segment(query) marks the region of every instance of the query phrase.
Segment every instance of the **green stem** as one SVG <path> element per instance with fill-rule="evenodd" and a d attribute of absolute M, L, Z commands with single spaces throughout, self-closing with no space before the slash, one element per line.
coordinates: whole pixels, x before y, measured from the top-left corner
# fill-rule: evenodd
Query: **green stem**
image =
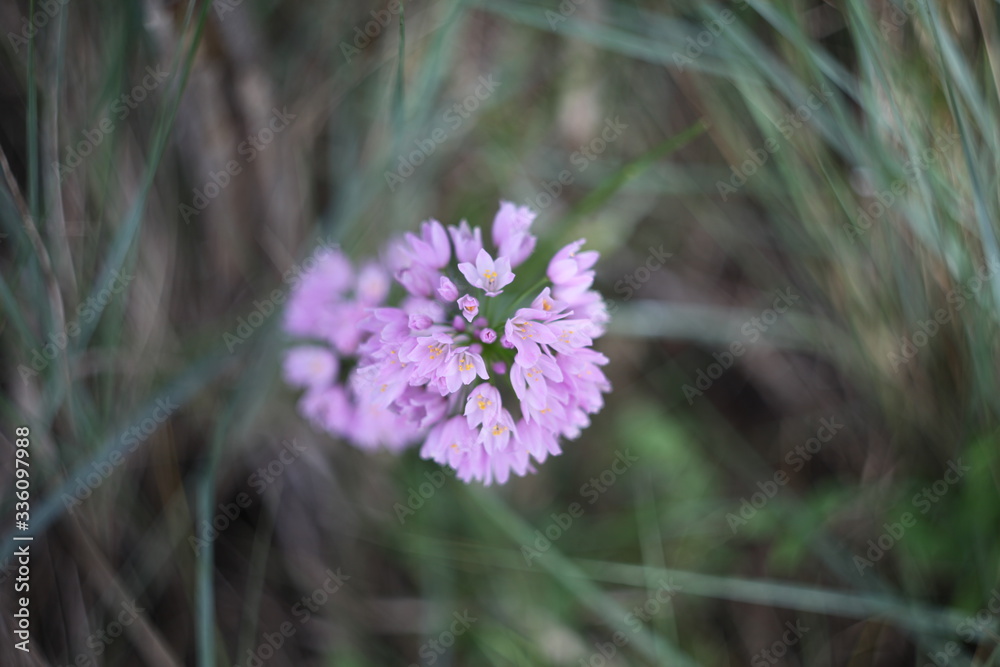
<path fill-rule="evenodd" d="M 549 282 L 547 276 L 541 279 L 532 286 L 523 292 L 514 300 L 515 310 L 520 307 L 521 302 L 527 297 L 537 292 Z"/>
<path fill-rule="evenodd" d="M 492 307 L 495 297 L 486 297 L 482 311 L 482 315 L 486 318 L 487 322 L 487 326 L 493 328 L 492 316 Z"/>

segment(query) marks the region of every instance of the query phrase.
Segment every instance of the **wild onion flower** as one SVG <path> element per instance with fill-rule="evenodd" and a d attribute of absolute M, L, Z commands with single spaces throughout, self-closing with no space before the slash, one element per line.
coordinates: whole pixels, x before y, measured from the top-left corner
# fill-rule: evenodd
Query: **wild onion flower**
<path fill-rule="evenodd" d="M 505 483 L 511 474 L 524 475 L 549 456 L 561 453 L 560 438 L 575 439 L 599 410 L 610 385 L 601 368 L 609 360 L 591 346 L 603 334 L 608 315 L 600 295 L 592 289 L 597 252 L 581 252 L 583 239 L 558 250 L 543 272 L 533 256 L 537 239 L 529 232 L 535 215 L 530 209 L 502 201 L 491 228 L 492 250 L 484 247 L 482 230 L 465 222 L 446 228 L 435 219 L 422 223 L 419 235 L 410 233 L 389 242 L 383 254 L 383 264 L 369 264 L 355 276 L 349 261 L 338 251 L 327 251 L 291 294 L 284 327 L 289 334 L 310 340 L 288 350 L 283 367 L 287 383 L 306 389 L 298 408 L 314 425 L 369 449 L 381 445 L 394 450 L 422 441 L 421 456 L 454 468 L 461 480 Z M 405 292 L 396 305 L 385 305 L 389 290 L 386 272 Z"/>
<path fill-rule="evenodd" d="M 382 446 L 399 451 L 414 442 L 421 436 L 421 429 L 405 422 L 398 414 L 370 403 L 357 390 L 358 382 L 352 378 L 350 370 L 356 363 L 360 344 L 366 335 L 360 328 L 371 308 L 383 303 L 389 291 L 391 280 L 383 268 L 376 263 L 368 263 L 357 272 L 347 257 L 338 249 L 323 247 L 313 257 L 314 265 L 294 284 L 284 318 L 284 329 L 293 336 L 308 340 L 287 350 L 284 362 L 284 378 L 290 386 L 306 389 L 299 403 L 299 411 L 317 428 L 347 439 L 363 448 L 372 449 Z"/>

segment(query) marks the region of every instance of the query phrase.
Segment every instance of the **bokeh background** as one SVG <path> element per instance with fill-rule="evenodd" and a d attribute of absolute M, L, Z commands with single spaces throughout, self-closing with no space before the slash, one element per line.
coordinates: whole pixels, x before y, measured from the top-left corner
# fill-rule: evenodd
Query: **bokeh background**
<path fill-rule="evenodd" d="M 1000 625 L 997 338 L 1000 262 L 997 240 L 1000 60 L 996 3 L 987 0 L 668 2 L 617 0 L 349 2 L 9 0 L 0 5 L 0 267 L 0 432 L 2 665 L 401 665 L 994 665 Z M 602 253 L 597 282 L 614 316 L 600 344 L 615 388 L 587 431 L 533 475 L 490 488 L 463 485 L 416 455 L 366 454 L 313 430 L 295 412 L 296 395 L 281 383 L 280 299 L 315 247 L 335 243 L 358 260 L 375 254 L 388 237 L 430 219 L 488 225 L 501 198 L 534 207 L 537 231 L 547 248 L 582 237 Z M 14 650 L 14 433 L 20 425 L 31 430 L 31 654 Z"/>

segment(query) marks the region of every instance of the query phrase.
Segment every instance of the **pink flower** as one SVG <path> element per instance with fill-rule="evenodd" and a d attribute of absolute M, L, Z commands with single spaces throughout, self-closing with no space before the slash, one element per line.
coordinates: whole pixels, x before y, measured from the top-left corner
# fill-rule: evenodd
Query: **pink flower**
<path fill-rule="evenodd" d="M 443 372 L 448 393 L 453 394 L 463 385 L 471 383 L 477 376 L 485 380 L 489 378 L 483 359 L 479 354 L 467 348 L 459 348 L 452 351 L 445 365 Z"/>
<path fill-rule="evenodd" d="M 409 244 L 410 252 L 416 260 L 432 268 L 440 269 L 447 265 L 451 256 L 451 247 L 448 239 L 448 235 L 441 223 L 435 220 L 431 220 L 421 224 L 421 236 L 418 237 L 411 233 L 407 233 L 405 237 Z"/>
<path fill-rule="evenodd" d="M 488 296 L 494 297 L 502 293 L 502 288 L 514 281 L 514 276 L 510 268 L 510 261 L 505 257 L 499 257 L 496 261 L 482 248 L 477 254 L 475 265 L 467 262 L 458 264 L 458 268 L 471 285 L 484 290 Z"/>
<path fill-rule="evenodd" d="M 494 386 L 488 383 L 479 385 L 468 398 L 465 406 L 464 413 L 470 427 L 475 427 L 485 423 L 493 423 L 496 419 L 502 406 L 499 392 Z"/>
<path fill-rule="evenodd" d="M 377 305 L 383 302 L 388 294 L 390 286 L 390 279 L 383 267 L 373 262 L 369 262 L 359 271 L 355 288 L 358 300 L 365 305 Z"/>
<path fill-rule="evenodd" d="M 427 297 L 431 295 L 437 282 L 438 270 L 426 264 L 412 254 L 401 239 L 390 243 L 386 251 L 386 264 L 396 281 L 400 283 L 410 294 L 422 297 Z"/>
<path fill-rule="evenodd" d="M 521 421 L 517 425 L 517 429 L 520 439 L 528 453 L 540 463 L 544 462 L 548 456 L 562 454 L 558 442 L 558 438 L 554 433 L 535 422 L 529 423 Z"/>
<path fill-rule="evenodd" d="M 460 417 L 454 417 L 435 426 L 427 437 L 421 452 L 422 458 L 430 458 L 443 465 L 447 465 L 457 470 L 469 466 L 477 447 L 476 442 L 477 432 L 467 425 L 464 419 Z"/>
<path fill-rule="evenodd" d="M 538 297 L 535 298 L 530 306 L 531 310 L 536 311 L 541 319 L 548 321 L 564 316 L 564 311 L 568 305 L 565 302 L 557 300 L 551 296 L 551 291 L 549 287 L 545 287 L 541 292 Z"/>
<path fill-rule="evenodd" d="M 566 246 L 556 253 L 548 267 L 547 274 L 555 287 L 554 294 L 557 299 L 573 303 L 586 293 L 593 283 L 594 273 L 591 268 L 596 262 L 599 256 L 596 251 L 578 252 L 586 240 L 580 239 Z"/>
<path fill-rule="evenodd" d="M 454 243 L 456 259 L 460 262 L 472 262 L 483 247 L 480 228 L 476 227 L 470 230 L 468 223 L 463 219 L 458 227 L 451 226 L 447 229 Z"/>
<path fill-rule="evenodd" d="M 456 300 L 459 295 L 458 289 L 452 281 L 445 276 L 441 276 L 439 282 L 439 286 L 437 290 L 438 295 L 446 302 L 451 302 Z"/>
<path fill-rule="evenodd" d="M 542 354 L 537 359 L 535 363 L 531 365 L 514 364 L 511 369 L 510 377 L 514 392 L 520 401 L 527 418 L 531 414 L 526 408 L 541 410 L 545 409 L 549 400 L 549 393 L 548 388 L 550 383 L 560 383 L 563 379 L 562 371 L 552 357 Z"/>
<path fill-rule="evenodd" d="M 411 330 L 418 331 L 424 331 L 432 327 L 433 321 L 430 316 L 420 313 L 415 314 L 411 314 L 408 319 L 408 325 Z"/>
<path fill-rule="evenodd" d="M 515 434 L 515 426 L 512 418 L 507 410 L 501 409 L 493 421 L 488 423 L 484 423 L 479 435 L 478 441 L 482 443 L 487 453 L 491 454 L 505 450 Z"/>
<path fill-rule="evenodd" d="M 294 386 L 309 388 L 315 388 L 330 384 L 333 380 L 338 370 L 339 366 L 336 356 L 327 348 L 315 346 L 301 346 L 290 350 L 286 355 L 283 366 L 285 381 Z"/>
<path fill-rule="evenodd" d="M 422 440 L 421 456 L 452 467 L 463 482 L 504 483 L 512 476 L 533 472 L 532 463 L 560 453 L 560 438 L 574 439 L 590 424 L 590 416 L 601 409 L 610 385 L 601 368 L 609 360 L 593 348 L 594 340 L 603 334 L 608 315 L 600 295 L 592 289 L 597 253 L 581 252 L 582 240 L 562 248 L 548 265 L 548 280 L 527 308 L 506 298 L 486 303 L 481 313 L 479 298 L 461 292 L 467 285 L 452 282 L 459 273 L 469 285 L 495 298 L 515 279 L 511 267 L 523 263 L 534 251 L 536 240 L 529 230 L 535 216 L 529 209 L 503 201 L 493 223 L 492 239 L 498 249 L 497 260 L 482 247 L 481 230 L 463 223 L 446 229 L 434 220 L 423 223 L 419 234 L 407 234 L 388 243 L 381 264 L 368 263 L 355 277 L 349 261 L 338 250 L 321 252 L 294 287 L 285 315 L 285 331 L 305 341 L 288 351 L 282 368 L 288 384 L 306 389 L 298 409 L 314 426 L 366 449 L 384 447 L 394 452 Z M 388 305 L 390 276 L 407 292 L 395 305 Z M 337 375 L 341 365 L 352 369 L 344 383 Z"/>
<path fill-rule="evenodd" d="M 505 337 L 517 351 L 514 363 L 526 366 L 533 366 L 542 354 L 542 345 L 552 345 L 558 340 L 546 324 L 534 320 L 544 318 L 544 312 L 523 308 L 518 310 L 513 318 L 507 320 L 505 327 Z"/>
<path fill-rule="evenodd" d="M 461 309 L 461 313 L 466 320 L 471 323 L 478 313 L 479 311 L 479 301 L 470 295 L 465 295 L 458 299 L 458 305 Z"/>
<path fill-rule="evenodd" d="M 285 329 L 296 336 L 323 338 L 329 333 L 329 322 L 334 311 L 345 299 L 352 282 L 353 275 L 349 260 L 337 249 L 323 247 L 301 263 L 304 270 L 299 273 L 291 271 L 285 273 L 285 280 L 292 285 L 291 298 L 285 313 L 284 321 Z"/>
<path fill-rule="evenodd" d="M 300 412 L 316 427 L 344 437 L 350 430 L 353 420 L 353 409 L 345 389 L 340 386 L 329 386 L 325 388 L 308 392 L 302 397 L 299 406 Z"/>
<path fill-rule="evenodd" d="M 498 249 L 498 254 L 509 258 L 512 268 L 519 265 L 533 252 L 537 238 L 528 232 L 536 214 L 527 207 L 519 207 L 509 202 L 501 202 L 500 208 L 493 221 L 492 236 L 494 243 Z"/>
<path fill-rule="evenodd" d="M 405 343 L 399 352 L 399 357 L 403 362 L 415 364 L 410 376 L 424 384 L 437 377 L 439 368 L 447 361 L 451 354 L 452 337 L 446 333 L 439 333 L 429 336 L 423 336 L 411 339 Z"/>
<path fill-rule="evenodd" d="M 438 283 L 439 270 L 448 264 L 451 256 L 451 247 L 448 241 L 448 235 L 438 221 L 432 220 L 422 224 L 420 237 L 408 232 L 403 238 L 389 242 L 386 253 L 386 262 L 394 276 L 411 294 L 422 297 L 430 296 Z"/>

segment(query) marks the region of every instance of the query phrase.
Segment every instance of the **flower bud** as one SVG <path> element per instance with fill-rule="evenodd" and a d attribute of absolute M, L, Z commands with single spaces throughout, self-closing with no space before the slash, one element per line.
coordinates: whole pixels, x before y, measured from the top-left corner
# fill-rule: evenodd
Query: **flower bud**
<path fill-rule="evenodd" d="M 454 283 L 450 279 L 441 275 L 437 292 L 444 301 L 448 302 L 452 302 L 457 299 L 459 294 L 458 289 Z"/>

